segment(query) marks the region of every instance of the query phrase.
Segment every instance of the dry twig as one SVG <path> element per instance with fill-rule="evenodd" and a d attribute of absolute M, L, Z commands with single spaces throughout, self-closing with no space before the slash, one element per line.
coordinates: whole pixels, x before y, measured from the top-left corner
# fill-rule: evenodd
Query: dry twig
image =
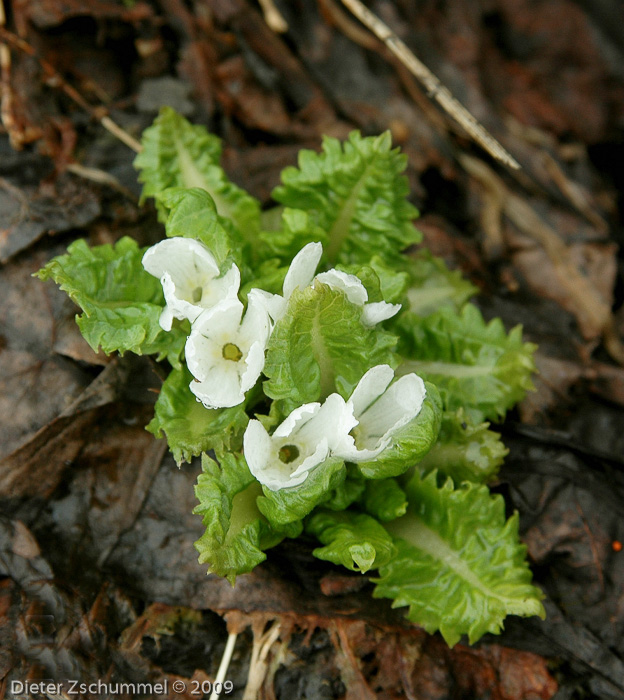
<path fill-rule="evenodd" d="M 497 211 L 505 216 L 524 234 L 539 243 L 548 256 L 558 280 L 573 303 L 575 315 L 584 336 L 601 335 L 606 349 L 614 360 L 624 365 L 624 348 L 614 329 L 613 317 L 609 304 L 604 300 L 591 282 L 579 269 L 571 257 L 570 250 L 557 234 L 524 199 L 511 191 L 494 171 L 482 161 L 462 153 L 459 160 L 464 170 L 480 183 L 489 198 L 497 203 Z M 490 225 L 500 226 L 500 222 L 489 221 Z"/>
<path fill-rule="evenodd" d="M 14 148 L 20 144 L 13 143 L 15 134 L 13 111 L 13 94 L 10 82 L 11 57 L 9 48 L 6 43 L 2 42 L 0 46 L 0 118 L 8 133 Z M 4 0 L 0 0 L 0 29 L 4 29 L 6 22 L 6 18 L 3 1 Z"/>
<path fill-rule="evenodd" d="M 141 144 L 116 123 L 107 115 L 102 113 L 102 109 L 92 107 L 73 86 L 71 86 L 51 64 L 37 54 L 36 50 L 27 42 L 5 28 L 2 23 L 2 19 L 0 15 L 0 40 L 9 44 L 37 60 L 43 71 L 46 75 L 48 84 L 61 90 L 73 101 L 99 122 L 106 129 L 130 148 L 136 152 L 140 152 L 142 148 Z M 0 49 L 6 44 L 0 43 Z M 4 82 L 4 68 L 3 70 L 3 84 Z M 0 61 L 3 56 L 0 52 Z M 5 91 L 3 89 L 3 101 Z M 2 115 L 4 120 L 4 110 Z"/>
<path fill-rule="evenodd" d="M 288 29 L 288 25 L 284 18 L 279 11 L 272 0 L 259 0 L 264 16 L 264 18 L 268 26 L 276 33 L 285 33 Z"/>
<path fill-rule="evenodd" d="M 342 0 L 343 4 L 366 26 L 371 30 L 426 88 L 430 97 L 439 103 L 442 108 L 461 125 L 472 138 L 494 157 L 512 169 L 519 169 L 520 165 L 502 146 L 450 92 L 428 68 L 424 65 L 394 32 L 358 0 Z"/>

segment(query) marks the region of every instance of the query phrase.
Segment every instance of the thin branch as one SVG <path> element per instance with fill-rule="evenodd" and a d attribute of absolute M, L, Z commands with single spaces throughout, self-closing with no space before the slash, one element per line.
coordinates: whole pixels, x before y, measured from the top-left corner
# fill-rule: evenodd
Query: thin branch
<path fill-rule="evenodd" d="M 280 12 L 275 5 L 273 0 L 259 0 L 266 23 L 275 33 L 285 33 L 288 29 L 288 24 Z"/>
<path fill-rule="evenodd" d="M 93 182 L 109 186 L 122 194 L 135 204 L 138 204 L 137 197 L 129 189 L 125 187 L 112 175 L 100 169 L 84 166 L 78 163 L 70 163 L 66 165 L 66 170 L 78 176 Z"/>
<path fill-rule="evenodd" d="M 427 90 L 430 98 L 438 102 L 443 109 L 459 123 L 472 138 L 494 157 L 513 169 L 519 169 L 520 165 L 506 150 L 451 93 L 429 69 L 424 65 L 394 32 L 358 0 L 342 0 L 343 4 L 372 32 L 384 43 L 387 47 L 409 70 L 423 85 Z"/>
<path fill-rule="evenodd" d="M 18 49 L 37 60 L 47 77 L 48 84 L 61 90 L 73 101 L 99 122 L 106 129 L 126 145 L 136 152 L 140 152 L 142 148 L 141 144 L 108 116 L 102 114 L 102 109 L 92 107 L 73 86 L 71 86 L 51 64 L 37 54 L 36 50 L 27 42 L 0 25 L 0 40 Z"/>
<path fill-rule="evenodd" d="M 583 336 L 589 339 L 601 335 L 607 351 L 616 362 L 624 365 L 624 347 L 616 331 L 612 312 L 610 306 L 602 297 L 594 284 L 580 269 L 571 254 L 571 250 L 552 227 L 541 218 L 533 207 L 507 187 L 503 181 L 485 162 L 465 154 L 460 154 L 459 161 L 464 170 L 476 180 L 500 202 L 500 213 L 505 215 L 520 231 L 534 240 L 543 248 L 554 270 L 555 276 L 570 301 L 572 312 L 576 318 Z"/>
<path fill-rule="evenodd" d="M 10 136 L 13 132 L 13 95 L 10 80 L 11 56 L 9 48 L 4 42 L 0 44 L 0 92 L 1 96 L 0 103 L 0 118 Z M 6 21 L 6 16 L 4 8 L 3 0 L 0 0 L 0 28 L 4 28 Z"/>

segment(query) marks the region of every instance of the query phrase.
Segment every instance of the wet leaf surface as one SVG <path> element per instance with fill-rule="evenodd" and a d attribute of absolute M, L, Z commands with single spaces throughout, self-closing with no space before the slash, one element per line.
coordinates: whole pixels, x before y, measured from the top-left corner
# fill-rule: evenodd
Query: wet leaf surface
<path fill-rule="evenodd" d="M 84 227 L 91 223 L 100 213 L 99 203 L 95 195 L 81 182 L 77 182 L 75 178 L 70 176 L 59 180 L 52 185 L 43 185 L 38 189 L 26 187 L 17 188 L 8 181 L 4 182 L 0 194 L 0 209 L 2 216 L 0 223 L 0 262 L 5 262 L 21 250 L 30 245 L 47 232 L 51 234 Z"/>
<path fill-rule="evenodd" d="M 79 394 L 92 379 L 90 372 L 51 352 L 56 332 L 56 324 L 66 311 L 64 295 L 51 286 L 44 286 L 31 276 L 47 259 L 47 254 L 39 252 L 9 263 L 2 267 L 0 278 L 0 294 L 3 300 L 0 316 L 2 342 L 0 354 L 0 409 L 3 419 L 0 425 L 0 450 L 5 455 L 23 443 L 25 439 L 57 417 Z"/>

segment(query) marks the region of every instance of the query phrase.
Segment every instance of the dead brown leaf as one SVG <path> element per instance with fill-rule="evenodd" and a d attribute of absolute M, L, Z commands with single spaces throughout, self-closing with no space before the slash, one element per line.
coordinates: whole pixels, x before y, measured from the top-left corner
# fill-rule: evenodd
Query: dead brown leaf
<path fill-rule="evenodd" d="M 585 338 L 591 340 L 602 336 L 611 322 L 611 298 L 615 273 L 615 247 L 611 245 L 592 247 L 567 246 L 553 229 L 545 222 L 525 199 L 511 191 L 489 166 L 471 156 L 461 155 L 460 161 L 467 172 L 479 181 L 485 189 L 493 192 L 503 203 L 502 212 L 523 234 L 539 244 L 539 248 L 524 250 L 514 253 L 514 260 L 521 269 L 531 287 L 539 294 L 553 299 L 573 313 Z M 606 289 L 607 297 L 602 296 Z"/>
<path fill-rule="evenodd" d="M 3 301 L 0 311 L 0 408 L 0 454 L 5 455 L 23 445 L 28 438 L 57 417 L 71 404 L 92 380 L 91 372 L 51 353 L 56 335 L 56 323 L 66 313 L 65 294 L 29 276 L 47 262 L 49 254 L 40 252 L 29 257 L 8 263 L 0 269 L 0 296 Z"/>
<path fill-rule="evenodd" d="M 35 187 L 18 187 L 0 179 L 0 262 L 5 263 L 14 255 L 31 245 L 46 233 L 56 233 L 86 226 L 97 218 L 101 212 L 99 201 L 91 189 L 82 181 L 68 175 L 56 179 L 53 183 L 43 183 Z"/>

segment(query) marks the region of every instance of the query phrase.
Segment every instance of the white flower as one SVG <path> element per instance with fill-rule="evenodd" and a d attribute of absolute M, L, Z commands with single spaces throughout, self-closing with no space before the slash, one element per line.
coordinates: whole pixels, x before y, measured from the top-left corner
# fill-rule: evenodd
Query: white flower
<path fill-rule="evenodd" d="M 251 420 L 245 432 L 243 442 L 245 457 L 251 472 L 258 481 L 274 491 L 299 485 L 306 480 L 310 472 L 332 456 L 334 447 L 342 442 L 356 423 L 350 408 L 338 394 L 331 394 L 322 405 L 318 403 L 305 404 L 292 412 L 270 436 L 258 420 Z"/>
<path fill-rule="evenodd" d="M 276 322 L 285 315 L 290 297 L 296 288 L 303 289 L 311 284 L 322 254 L 322 243 L 312 242 L 303 247 L 293 259 L 284 280 L 282 295 L 272 294 L 263 290 L 257 290 L 271 318 Z"/>
<path fill-rule="evenodd" d="M 366 303 L 368 299 L 368 293 L 361 281 L 357 276 L 345 273 L 335 269 L 332 269 L 326 272 L 316 275 L 314 281 L 318 281 L 336 290 L 342 291 L 350 302 L 363 308 L 361 320 L 365 326 L 370 327 L 395 315 L 401 308 L 401 304 L 391 304 L 383 302 Z"/>
<path fill-rule="evenodd" d="M 254 386 L 264 368 L 265 352 L 270 332 L 270 322 L 263 304 L 259 303 L 257 296 L 252 289 L 248 296 L 248 307 L 242 322 L 243 304 L 237 299 L 226 299 L 201 314 L 192 325 L 191 333 L 186 343 L 185 352 L 188 368 L 195 378 L 190 384 L 191 392 L 208 408 L 230 407 L 242 403 L 246 392 Z"/>
<path fill-rule="evenodd" d="M 358 462 L 373 460 L 390 445 L 393 435 L 417 416 L 421 410 L 426 394 L 423 379 L 412 373 L 404 376 L 391 383 L 395 373 L 389 365 L 377 365 L 363 375 L 347 403 L 351 408 L 358 424 L 335 451 L 336 455 L 342 457 L 345 461 Z"/>
<path fill-rule="evenodd" d="M 240 272 L 234 264 L 222 277 L 215 259 L 207 247 L 197 240 L 183 237 L 173 237 L 162 241 L 148 249 L 143 257 L 142 263 L 147 272 L 160 279 L 163 288 L 166 304 L 159 320 L 161 327 L 167 331 L 171 329 L 173 318 L 190 320 L 192 322 L 205 310 L 214 306 L 222 300 L 236 298 L 240 283 Z"/>
<path fill-rule="evenodd" d="M 322 253 L 322 245 L 318 243 L 309 243 L 294 257 L 285 278 L 283 286 L 283 295 L 275 295 L 259 289 L 259 292 L 272 319 L 276 322 L 285 315 L 290 297 L 296 288 L 304 289 L 317 281 L 326 285 L 335 290 L 343 292 L 350 302 L 363 307 L 361 319 L 364 325 L 370 327 L 395 315 L 401 308 L 401 304 L 389 304 L 385 302 L 367 303 L 368 297 L 367 291 L 358 277 L 333 269 L 315 276 L 316 269 L 319 263 Z"/>

